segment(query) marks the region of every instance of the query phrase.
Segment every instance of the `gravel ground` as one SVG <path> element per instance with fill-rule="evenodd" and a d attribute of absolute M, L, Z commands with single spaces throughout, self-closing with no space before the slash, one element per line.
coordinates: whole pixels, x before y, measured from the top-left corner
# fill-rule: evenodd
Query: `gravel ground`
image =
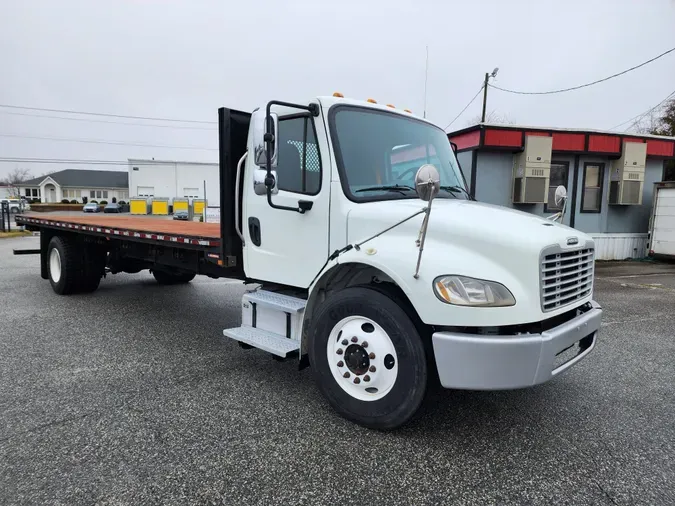
<path fill-rule="evenodd" d="M 293 362 L 279 362 L 256 350 L 245 350 L 221 337 L 221 329 L 238 323 L 241 286 L 224 280 L 197 279 L 186 287 L 159 287 L 148 274 L 110 276 L 92 296 L 57 297 L 39 276 L 38 256 L 11 257 L 13 247 L 36 247 L 37 238 L 0 240 L 0 292 L 4 297 L 0 327 L 0 501 L 4 504 L 389 504 L 594 504 L 675 505 L 675 333 L 675 291 L 672 273 L 643 274 L 641 278 L 614 277 L 605 269 L 596 284 L 596 297 L 606 310 L 602 338 L 591 356 L 557 379 L 536 388 L 506 392 L 431 392 L 420 417 L 400 431 L 384 434 L 363 429 L 338 417 L 320 397 L 308 370 L 299 371 Z"/>

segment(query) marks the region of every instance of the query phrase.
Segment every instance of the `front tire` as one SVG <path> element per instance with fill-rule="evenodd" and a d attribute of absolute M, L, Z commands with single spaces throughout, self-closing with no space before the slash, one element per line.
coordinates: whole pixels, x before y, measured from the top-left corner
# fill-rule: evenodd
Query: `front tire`
<path fill-rule="evenodd" d="M 344 417 L 366 427 L 383 430 L 395 429 L 409 421 L 418 410 L 425 396 L 428 375 L 425 349 L 417 328 L 402 308 L 388 296 L 378 291 L 363 287 L 355 287 L 342 290 L 325 301 L 315 315 L 310 331 L 309 357 L 319 389 L 334 409 Z"/>

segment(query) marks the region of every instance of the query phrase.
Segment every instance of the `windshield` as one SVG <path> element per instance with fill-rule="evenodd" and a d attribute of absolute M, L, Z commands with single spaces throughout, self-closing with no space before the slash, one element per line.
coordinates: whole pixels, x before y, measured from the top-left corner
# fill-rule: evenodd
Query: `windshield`
<path fill-rule="evenodd" d="M 414 181 L 415 174 L 421 165 L 431 163 L 439 170 L 442 189 L 439 198 L 466 198 L 464 180 L 446 134 L 440 129 L 424 122 L 395 114 L 360 107 L 338 106 L 331 111 L 331 134 L 336 153 L 336 159 L 344 191 L 351 200 L 358 201 L 410 198 L 417 198 Z"/>

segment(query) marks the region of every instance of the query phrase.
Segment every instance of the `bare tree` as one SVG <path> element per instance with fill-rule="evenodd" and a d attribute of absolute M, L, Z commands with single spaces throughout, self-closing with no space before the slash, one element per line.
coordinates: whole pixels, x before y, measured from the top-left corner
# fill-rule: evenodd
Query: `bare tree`
<path fill-rule="evenodd" d="M 509 116 L 508 114 L 504 113 L 500 113 L 496 110 L 491 110 L 486 116 L 485 123 L 492 124 L 496 124 L 515 125 L 516 121 Z M 481 115 L 477 115 L 468 120 L 467 126 L 474 125 L 481 122 Z"/>
<path fill-rule="evenodd" d="M 8 193 L 11 198 L 18 198 L 20 195 L 20 191 L 17 185 L 27 180 L 32 178 L 31 172 L 27 169 L 16 168 L 9 173 L 6 177 L 0 180 L 0 184 L 8 186 Z"/>
<path fill-rule="evenodd" d="M 6 177 L 1 180 L 2 184 L 11 185 L 15 185 L 32 178 L 32 175 L 28 169 L 16 168 L 9 173 Z"/>

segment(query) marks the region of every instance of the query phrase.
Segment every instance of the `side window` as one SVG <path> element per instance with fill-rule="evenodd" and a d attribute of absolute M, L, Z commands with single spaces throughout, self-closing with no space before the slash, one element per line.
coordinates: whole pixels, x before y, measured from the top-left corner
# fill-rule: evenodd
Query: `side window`
<path fill-rule="evenodd" d="M 583 189 L 581 207 L 581 212 L 598 213 L 601 211 L 602 194 L 602 188 L 604 173 L 604 164 L 590 163 L 586 163 L 584 167 Z"/>
<path fill-rule="evenodd" d="M 277 167 L 278 189 L 286 191 L 314 195 L 319 192 L 321 185 L 321 163 L 312 119 L 308 116 L 301 116 L 288 119 L 281 118 L 279 122 Z"/>
<path fill-rule="evenodd" d="M 568 183 L 569 166 L 568 162 L 560 162 L 552 161 L 550 168 L 550 175 L 548 196 L 544 211 L 545 213 L 552 212 L 557 212 L 563 209 L 555 204 L 555 190 L 560 185 L 567 187 Z"/>
<path fill-rule="evenodd" d="M 423 165 L 429 163 L 434 165 L 440 168 L 440 161 L 436 154 L 434 146 L 430 144 L 427 145 L 423 144 L 416 145 L 410 144 L 408 145 L 396 146 L 390 151 L 388 163 L 390 167 L 390 182 L 402 184 L 413 185 L 415 175 L 418 169 Z"/>

